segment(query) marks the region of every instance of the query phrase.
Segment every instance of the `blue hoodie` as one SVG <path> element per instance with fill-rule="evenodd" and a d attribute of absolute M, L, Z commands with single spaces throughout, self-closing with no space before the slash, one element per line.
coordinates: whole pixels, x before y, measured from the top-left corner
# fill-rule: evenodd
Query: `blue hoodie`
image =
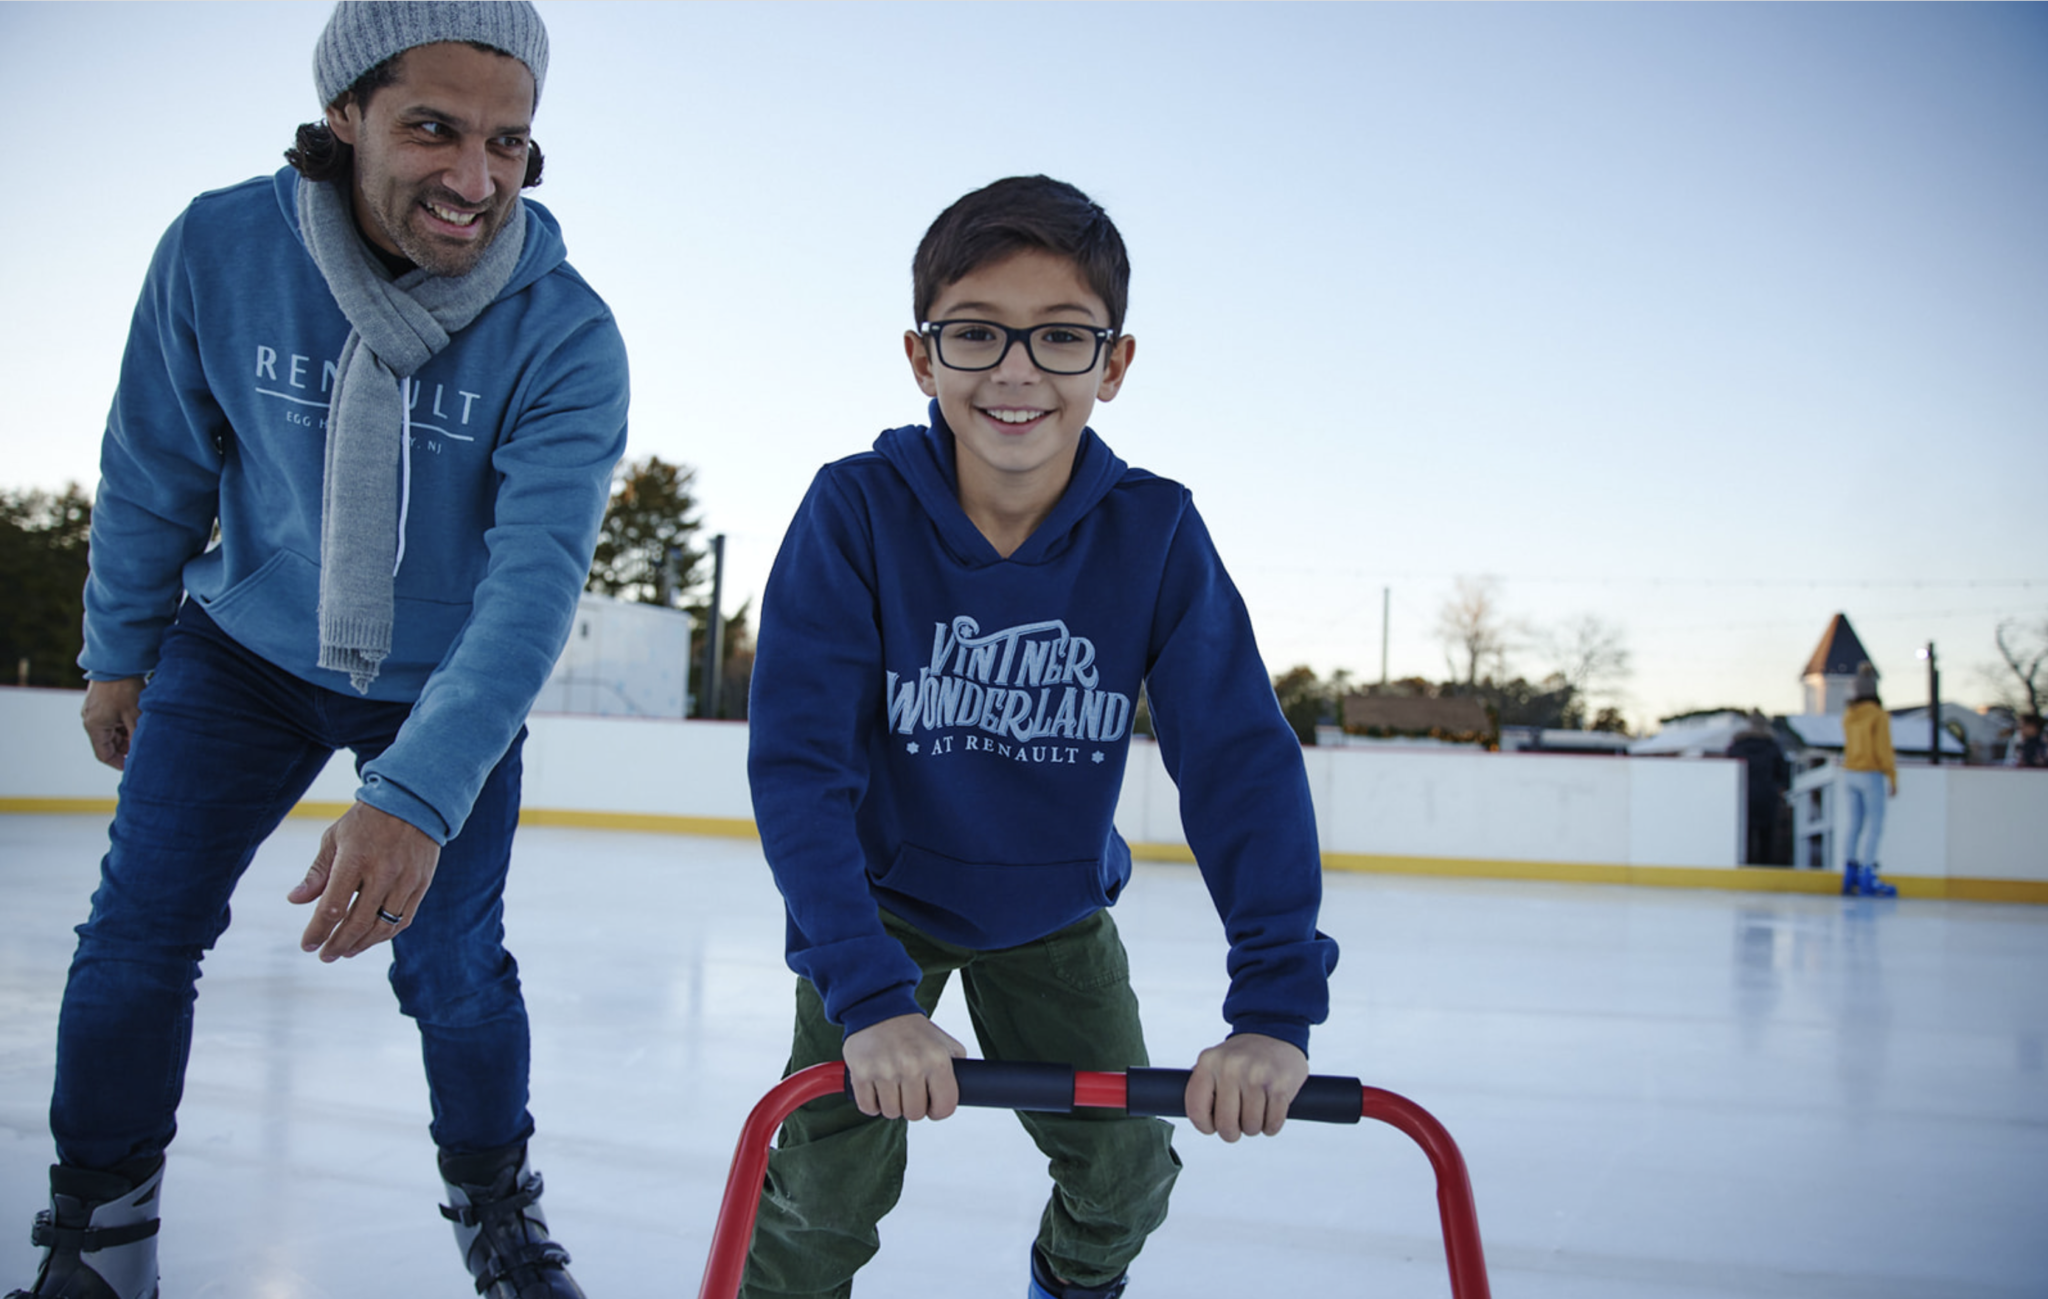
<path fill-rule="evenodd" d="M 953 437 L 933 403 L 932 424 L 885 431 L 870 451 L 821 469 L 788 532 L 765 589 L 750 703 L 749 780 L 766 855 L 786 902 L 788 963 L 818 987 L 829 1018 L 849 1032 L 914 1012 L 918 967 L 879 923 L 877 903 L 942 941 L 986 951 L 1038 940 L 1115 902 L 1131 875 L 1130 852 L 1112 825 L 1142 684 L 1166 766 L 1180 790 L 1183 825 L 1227 931 L 1231 983 L 1223 1014 L 1234 1030 L 1260 1032 L 1306 1048 L 1309 1026 L 1324 1019 L 1336 945 L 1316 930 L 1321 878 L 1311 802 L 1298 742 L 1281 714 L 1241 603 L 1183 486 L 1123 464 L 1091 430 L 1081 437 L 1071 480 L 1051 514 L 1010 557 L 1001 557 L 958 505 Z"/>
<path fill-rule="evenodd" d="M 289 169 L 197 198 L 162 237 L 137 306 L 104 441 L 93 520 L 82 668 L 96 681 L 149 674 L 184 592 L 239 644 L 307 682 L 355 696 L 346 674 L 316 667 L 324 432 L 334 365 L 351 329 L 298 236 L 295 173 Z M 624 344 L 606 306 L 568 265 L 557 222 L 529 200 L 526 242 L 513 276 L 499 298 L 417 373 L 404 558 L 396 578 L 394 642 L 369 696 L 415 704 L 395 743 L 365 767 L 359 798 L 445 842 L 459 831 L 483 781 L 510 743 L 566 640 L 626 433 L 627 377 Z"/>

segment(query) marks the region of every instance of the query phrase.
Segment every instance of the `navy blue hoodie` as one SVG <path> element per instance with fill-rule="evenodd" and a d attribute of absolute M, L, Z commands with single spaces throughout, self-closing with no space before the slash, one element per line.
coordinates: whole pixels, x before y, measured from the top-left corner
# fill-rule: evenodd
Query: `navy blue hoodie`
<path fill-rule="evenodd" d="M 1180 791 L 1183 823 L 1229 938 L 1227 1022 L 1306 1047 L 1309 1026 L 1324 1019 L 1336 945 L 1315 929 L 1322 880 L 1311 802 L 1298 742 L 1280 712 L 1245 612 L 1184 486 L 1123 464 L 1091 430 L 1083 432 L 1070 482 L 1050 515 L 1011 556 L 1001 557 L 958 505 L 953 437 L 933 403 L 932 424 L 885 431 L 872 450 L 821 469 L 788 532 L 765 590 L 750 704 L 750 783 L 764 850 L 787 905 L 789 965 L 819 988 L 829 1018 L 850 1033 L 917 1009 L 918 967 L 880 925 L 877 904 L 944 942 L 990 951 L 1038 940 L 1115 902 L 1131 874 L 1129 850 L 1112 825 L 1142 683 L 1164 760 Z"/>

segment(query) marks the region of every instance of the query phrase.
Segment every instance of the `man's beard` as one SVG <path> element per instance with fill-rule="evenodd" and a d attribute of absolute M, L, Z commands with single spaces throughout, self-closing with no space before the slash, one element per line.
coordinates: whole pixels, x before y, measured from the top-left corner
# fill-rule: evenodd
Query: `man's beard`
<path fill-rule="evenodd" d="M 465 275 L 475 267 L 498 237 L 510 212 L 510 203 L 502 207 L 492 207 L 477 215 L 477 224 L 483 228 L 478 238 L 464 243 L 440 240 L 419 233 L 408 223 L 401 222 L 395 229 L 378 217 L 384 232 L 409 261 L 435 275 L 452 278 Z M 408 214 L 417 209 L 409 207 Z"/>

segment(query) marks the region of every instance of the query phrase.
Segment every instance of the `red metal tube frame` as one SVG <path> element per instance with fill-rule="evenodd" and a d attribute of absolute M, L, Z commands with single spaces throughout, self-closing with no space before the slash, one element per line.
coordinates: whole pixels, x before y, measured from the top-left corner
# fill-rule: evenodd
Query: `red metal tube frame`
<path fill-rule="evenodd" d="M 783 1080 L 759 1101 L 744 1123 L 720 1208 L 698 1299 L 736 1299 L 754 1229 L 772 1139 L 781 1122 L 798 1107 L 816 1099 L 845 1092 L 844 1064 L 830 1063 L 810 1067 Z M 1490 1299 L 1490 1288 L 1469 1177 L 1461 1152 L 1444 1126 L 1422 1107 L 1393 1092 L 1364 1085 L 1361 1098 L 1361 1117 L 1388 1123 L 1414 1140 L 1429 1158 L 1437 1179 L 1439 1209 L 1453 1299 Z M 1122 1108 L 1125 1098 L 1125 1075 L 1075 1071 L 1075 1108 Z"/>

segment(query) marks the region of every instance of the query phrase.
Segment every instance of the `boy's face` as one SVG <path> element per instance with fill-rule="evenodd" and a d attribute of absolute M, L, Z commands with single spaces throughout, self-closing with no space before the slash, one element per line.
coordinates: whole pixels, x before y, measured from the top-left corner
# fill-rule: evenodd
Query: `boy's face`
<path fill-rule="evenodd" d="M 994 369 L 959 371 L 939 363 L 931 342 L 912 330 L 905 335 L 906 352 L 921 391 L 935 399 L 955 435 L 961 491 L 1027 498 L 1048 492 L 1056 500 L 1071 472 L 1076 446 L 1096 401 L 1110 401 L 1119 390 L 1134 352 L 1134 341 L 1126 335 L 1103 347 L 1092 369 L 1076 375 L 1049 374 L 1036 366 L 1022 341 L 1014 342 Z M 930 309 L 929 321 L 984 320 L 1020 329 L 1058 323 L 1107 328 L 1111 322 L 1105 302 L 1088 287 L 1072 260 L 1039 250 L 1025 250 L 979 268 L 941 290 Z"/>

